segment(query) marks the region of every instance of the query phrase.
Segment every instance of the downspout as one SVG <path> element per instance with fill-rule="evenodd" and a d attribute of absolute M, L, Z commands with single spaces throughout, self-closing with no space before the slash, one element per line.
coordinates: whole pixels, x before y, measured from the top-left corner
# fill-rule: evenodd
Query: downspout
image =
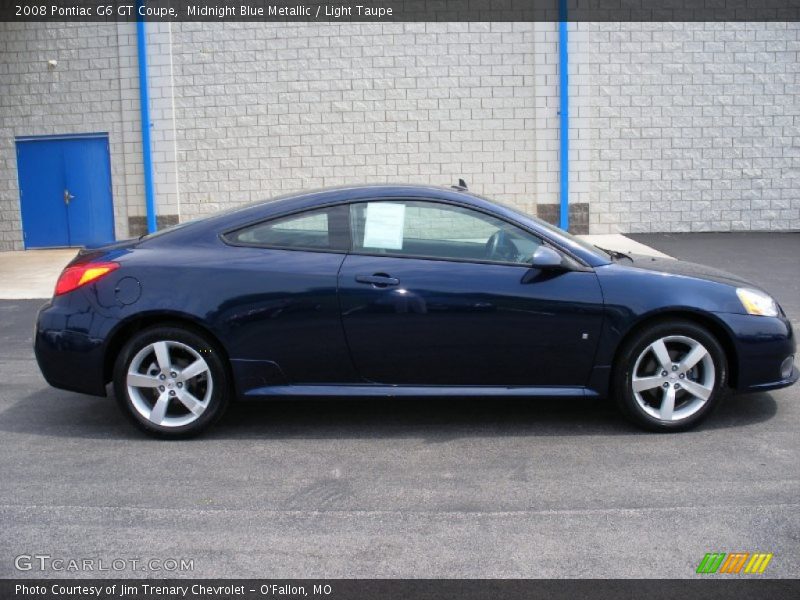
<path fill-rule="evenodd" d="M 137 47 L 139 72 L 140 110 L 142 141 L 142 156 L 143 162 L 147 232 L 152 233 L 156 231 L 157 227 L 155 204 L 155 199 L 151 142 L 151 128 L 149 95 L 145 21 L 142 17 L 137 16 Z M 139 6 L 143 6 L 145 0 L 137 0 L 137 13 Z"/>
<path fill-rule="evenodd" d="M 560 101 L 559 107 L 560 123 L 560 216 L 559 223 L 561 229 L 568 231 L 569 227 L 569 105 L 568 82 L 568 47 L 567 8 L 566 0 L 559 0 L 559 79 Z"/>

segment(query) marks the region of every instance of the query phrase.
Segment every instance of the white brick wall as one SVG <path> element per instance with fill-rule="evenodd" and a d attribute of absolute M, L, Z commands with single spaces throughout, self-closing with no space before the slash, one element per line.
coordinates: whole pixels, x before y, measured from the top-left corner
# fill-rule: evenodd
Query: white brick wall
<path fill-rule="evenodd" d="M 286 191 L 356 182 L 430 182 L 449 186 L 463 176 L 473 188 L 533 211 L 538 184 L 536 171 L 537 131 L 534 25 L 501 23 L 397 24 L 180 24 L 174 25 L 173 42 L 181 211 L 185 217 L 204 213 L 229 204 L 262 198 Z"/>
<path fill-rule="evenodd" d="M 800 23 L 574 23 L 571 62 L 572 130 L 571 201 L 590 203 L 591 232 L 710 231 L 800 229 L 800 86 L 798 58 Z"/>
<path fill-rule="evenodd" d="M 147 24 L 158 214 L 191 218 L 223 207 L 291 190 L 355 182 L 426 182 L 448 185 L 464 176 L 472 189 L 535 213 L 536 205 L 558 203 L 558 34 L 554 23 L 326 24 L 208 23 Z M 571 201 L 590 204 L 591 232 L 800 229 L 798 59 L 799 23 L 574 23 L 570 25 Z M 109 131 L 117 234 L 128 235 L 128 216 L 144 216 L 135 24 L 15 24 L 0 23 L 0 248 L 21 248 L 14 136 Z M 56 70 L 46 68 L 50 57 L 60 61 Z"/>

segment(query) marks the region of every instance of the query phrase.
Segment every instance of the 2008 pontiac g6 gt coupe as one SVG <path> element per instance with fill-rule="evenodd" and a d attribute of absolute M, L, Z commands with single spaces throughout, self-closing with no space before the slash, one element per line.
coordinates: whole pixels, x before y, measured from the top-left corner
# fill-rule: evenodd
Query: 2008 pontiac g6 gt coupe
<path fill-rule="evenodd" d="M 146 432 L 171 438 L 196 434 L 218 420 L 229 401 L 297 396 L 482 396 L 613 397 L 626 415 L 649 430 L 684 430 L 703 420 L 727 390 L 752 391 L 786 387 L 797 380 L 794 331 L 782 310 L 766 292 L 732 275 L 690 263 L 603 251 L 541 221 L 457 188 L 383 185 L 340 188 L 297 194 L 219 214 L 138 239 L 84 251 L 61 273 L 53 298 L 39 313 L 35 339 L 36 358 L 46 379 L 54 387 L 103 396 L 109 381 L 124 412 Z"/>

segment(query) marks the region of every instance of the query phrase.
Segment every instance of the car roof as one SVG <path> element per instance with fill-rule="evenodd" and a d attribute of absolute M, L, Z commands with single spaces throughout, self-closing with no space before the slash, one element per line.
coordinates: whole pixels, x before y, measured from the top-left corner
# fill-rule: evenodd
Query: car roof
<path fill-rule="evenodd" d="M 470 193 L 465 193 L 459 189 L 419 184 L 362 184 L 336 186 L 290 193 L 230 208 L 221 212 L 200 217 L 196 220 L 183 223 L 179 227 L 185 234 L 191 229 L 196 236 L 207 230 L 225 231 L 254 221 L 273 218 L 281 215 L 338 203 L 383 198 L 418 198 L 444 200 L 477 206 L 493 212 L 498 205 Z"/>
<path fill-rule="evenodd" d="M 426 198 L 458 201 L 470 204 L 475 200 L 491 205 L 488 201 L 468 192 L 457 189 L 430 185 L 414 184 L 364 184 L 360 185 L 347 185 L 310 190 L 282 195 L 265 201 L 253 203 L 229 213 L 231 217 L 249 217 L 264 210 L 264 217 L 341 202 L 381 198 Z"/>
<path fill-rule="evenodd" d="M 540 221 L 515 209 L 477 195 L 461 188 L 416 184 L 362 184 L 358 185 L 346 185 L 291 193 L 233 208 L 217 214 L 178 226 L 174 232 L 173 240 L 202 237 L 206 234 L 218 234 L 245 226 L 250 223 L 273 218 L 282 215 L 334 204 L 379 199 L 415 199 L 438 200 L 473 207 L 521 225 L 538 233 L 579 258 L 591 266 L 597 266 L 608 262 L 557 231 L 543 228 Z"/>

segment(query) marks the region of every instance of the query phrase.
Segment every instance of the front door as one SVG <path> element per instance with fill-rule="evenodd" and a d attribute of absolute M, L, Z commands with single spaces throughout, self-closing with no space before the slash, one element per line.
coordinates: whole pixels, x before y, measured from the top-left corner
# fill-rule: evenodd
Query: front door
<path fill-rule="evenodd" d="M 529 233 L 489 215 L 466 208 L 430 202 L 407 201 L 375 202 L 352 205 L 353 254 L 348 255 L 339 271 L 339 291 L 344 329 L 355 367 L 365 380 L 382 384 L 445 385 L 585 386 L 590 373 L 602 321 L 602 295 L 593 271 L 545 272 L 529 268 L 530 257 L 542 241 Z"/>
<path fill-rule="evenodd" d="M 108 243 L 115 240 L 108 145 L 107 135 L 55 138 L 30 138 L 17 140 L 17 153 L 23 232 L 26 248 L 77 246 Z"/>

